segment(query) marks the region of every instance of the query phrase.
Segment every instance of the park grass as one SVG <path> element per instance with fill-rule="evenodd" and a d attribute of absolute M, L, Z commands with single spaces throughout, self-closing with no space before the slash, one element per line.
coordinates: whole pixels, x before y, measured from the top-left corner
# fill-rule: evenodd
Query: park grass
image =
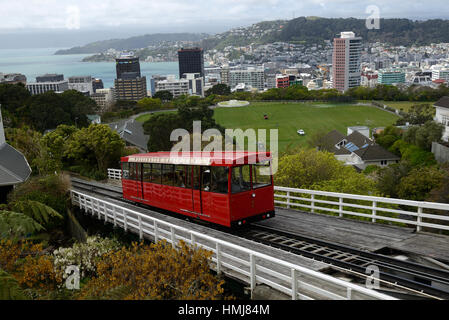
<path fill-rule="evenodd" d="M 278 129 L 279 141 L 279 152 L 285 151 L 287 147 L 307 146 L 307 141 L 315 134 L 321 132 L 327 133 L 335 129 L 339 131 L 343 134 L 347 134 L 347 127 L 352 126 L 359 126 L 363 125 L 371 128 L 380 127 L 385 127 L 394 124 L 398 118 L 398 116 L 375 107 L 351 104 L 302 103 L 257 102 L 245 107 L 223 108 L 218 108 L 214 109 L 214 116 L 217 122 L 224 127 L 230 129 L 235 129 L 239 128 L 245 130 L 251 128 L 256 129 Z M 301 137 L 297 133 L 298 129 L 303 129 L 307 135 Z M 264 114 L 268 114 L 269 120 L 264 120 Z M 269 131 L 267 131 L 267 143 L 269 140 Z"/>
<path fill-rule="evenodd" d="M 410 108 L 414 105 L 425 104 L 429 104 L 434 105 L 435 102 L 431 102 L 411 101 L 374 101 L 380 104 L 386 105 L 394 109 L 406 112 L 409 112 Z M 358 102 L 363 103 L 368 103 L 368 104 L 372 102 L 371 100 L 367 101 L 368 100 L 361 100 Z"/>

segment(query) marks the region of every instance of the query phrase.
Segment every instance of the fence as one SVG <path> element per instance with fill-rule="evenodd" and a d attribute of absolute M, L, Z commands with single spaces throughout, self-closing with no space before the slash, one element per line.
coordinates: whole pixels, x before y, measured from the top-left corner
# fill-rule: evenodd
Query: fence
<path fill-rule="evenodd" d="M 449 204 L 417 201 L 350 194 L 282 187 L 275 186 L 275 204 L 283 206 L 290 209 L 299 209 L 316 213 L 328 213 L 347 218 L 363 218 L 374 223 L 379 222 L 392 222 L 402 225 L 413 226 L 419 232 L 424 227 L 439 231 L 449 231 Z M 108 169 L 108 175 L 110 179 L 121 179 L 121 173 L 119 169 Z M 437 211 L 441 214 L 436 214 L 432 211 Z"/>
<path fill-rule="evenodd" d="M 97 218 L 121 227 L 126 231 L 131 231 L 137 233 L 141 239 L 148 237 L 156 241 L 165 240 L 175 246 L 181 239 L 191 245 L 196 245 L 213 252 L 212 260 L 214 269 L 219 273 L 229 274 L 244 279 L 250 286 L 252 293 L 257 284 L 265 284 L 288 295 L 293 299 L 303 299 L 310 300 L 315 298 L 344 300 L 349 299 L 380 299 L 394 300 L 394 298 L 360 286 L 276 258 L 268 255 L 179 226 L 124 207 L 105 200 L 96 198 L 75 190 L 71 190 L 72 203 L 78 206 L 86 212 Z"/>
<path fill-rule="evenodd" d="M 424 227 L 444 231 L 449 231 L 449 204 L 417 201 L 350 194 L 291 188 L 275 186 L 275 204 L 284 206 L 290 208 L 300 209 L 314 213 L 328 213 L 348 218 L 364 218 L 372 222 L 392 222 L 404 225 L 410 225 L 415 227 L 418 232 Z M 425 211 L 432 211 L 436 210 L 445 212 L 441 214 L 424 213 Z"/>
<path fill-rule="evenodd" d="M 108 179 L 117 180 L 121 180 L 121 171 L 120 169 L 116 169 L 108 168 Z"/>

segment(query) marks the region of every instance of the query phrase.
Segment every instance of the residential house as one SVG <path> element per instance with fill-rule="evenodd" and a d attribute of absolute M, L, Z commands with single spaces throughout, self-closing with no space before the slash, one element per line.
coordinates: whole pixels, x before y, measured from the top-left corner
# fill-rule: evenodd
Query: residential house
<path fill-rule="evenodd" d="M 24 155 L 8 144 L 6 142 L 1 113 L 0 109 L 0 203 L 5 202 L 8 192 L 12 190 L 14 186 L 27 180 L 31 173 L 31 169 Z"/>
<path fill-rule="evenodd" d="M 147 152 L 147 146 L 149 138 L 149 135 L 145 135 L 142 123 L 134 120 L 125 120 L 109 124 L 110 128 L 118 133 L 125 142 L 127 146 L 132 146 L 136 147 L 143 152 Z"/>
<path fill-rule="evenodd" d="M 399 162 L 400 158 L 382 147 L 374 143 L 374 141 L 355 129 L 358 127 L 351 127 L 350 134 L 346 136 L 335 130 L 328 133 L 324 138 L 320 149 L 334 153 L 336 159 L 344 162 L 348 165 L 352 165 L 359 170 L 364 170 L 369 165 L 387 166 L 388 165 Z"/>
<path fill-rule="evenodd" d="M 439 123 L 443 124 L 445 127 L 442 138 L 443 141 L 448 142 L 449 142 L 449 96 L 444 96 L 446 97 L 443 97 L 434 104 L 434 106 L 436 109 L 436 114 L 434 120 Z"/>

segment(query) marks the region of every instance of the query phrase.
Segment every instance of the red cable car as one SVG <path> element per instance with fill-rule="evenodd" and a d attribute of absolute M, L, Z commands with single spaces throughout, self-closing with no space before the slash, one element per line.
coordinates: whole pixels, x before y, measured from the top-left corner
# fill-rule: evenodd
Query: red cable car
<path fill-rule="evenodd" d="M 255 221 L 274 217 L 274 198 L 273 181 L 271 171 L 271 154 L 263 152 L 237 152 L 159 152 L 133 155 L 121 158 L 123 197 L 128 200 L 137 202 L 228 227 L 239 226 Z"/>

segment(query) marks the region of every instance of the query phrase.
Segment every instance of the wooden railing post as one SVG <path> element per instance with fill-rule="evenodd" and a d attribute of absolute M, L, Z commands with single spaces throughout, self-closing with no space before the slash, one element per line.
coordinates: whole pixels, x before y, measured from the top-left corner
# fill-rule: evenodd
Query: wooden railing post
<path fill-rule="evenodd" d="M 417 218 L 417 226 L 416 228 L 417 232 L 420 232 L 421 230 L 422 217 L 421 214 L 423 213 L 423 209 L 422 207 L 418 207 Z"/>
<path fill-rule="evenodd" d="M 372 222 L 374 223 L 376 222 L 376 218 L 375 218 L 377 213 L 377 209 L 376 211 L 377 206 L 377 202 L 375 201 L 373 201 L 372 206 L 373 207 L 372 212 Z"/>

